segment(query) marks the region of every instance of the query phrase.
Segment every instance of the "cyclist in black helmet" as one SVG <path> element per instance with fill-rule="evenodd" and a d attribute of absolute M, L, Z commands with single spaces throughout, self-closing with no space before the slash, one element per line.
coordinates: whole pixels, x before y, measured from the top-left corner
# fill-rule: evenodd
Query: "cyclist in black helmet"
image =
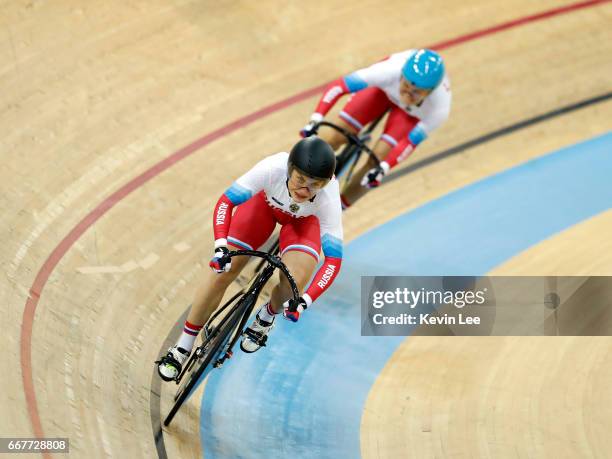
<path fill-rule="evenodd" d="M 172 380 L 180 373 L 182 364 L 190 354 L 197 334 L 220 303 L 226 289 L 234 280 L 247 262 L 247 257 L 238 257 L 229 262 L 223 257 L 231 249 L 257 249 L 268 239 L 278 222 L 282 227 L 280 233 L 280 255 L 292 274 L 302 294 L 295 312 L 289 311 L 291 290 L 283 275 L 273 289 L 270 301 L 262 306 L 241 340 L 241 349 L 248 353 L 257 351 L 265 343 L 279 313 L 292 322 L 297 322 L 301 313 L 315 301 L 332 283 L 339 271 L 342 257 L 342 225 L 339 186 L 334 176 L 335 157 L 330 145 L 314 136 L 299 141 L 289 153 L 283 152 L 265 158 L 232 184 L 218 200 L 213 216 L 215 252 L 210 264 L 212 271 L 206 274 L 196 294 L 181 337 L 159 361 L 158 370 L 163 380 Z M 304 289 L 318 263 L 321 249 L 324 255 L 324 260 L 305 293 Z"/>

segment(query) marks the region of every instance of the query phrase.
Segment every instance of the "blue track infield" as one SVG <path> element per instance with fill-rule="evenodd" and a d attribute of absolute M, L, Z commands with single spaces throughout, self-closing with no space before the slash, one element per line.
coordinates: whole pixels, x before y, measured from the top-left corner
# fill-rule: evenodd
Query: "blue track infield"
<path fill-rule="evenodd" d="M 280 319 L 271 335 L 268 347 L 253 355 L 236 352 L 235 357 L 220 371 L 213 371 L 207 384 L 201 409 L 201 438 L 206 459 L 230 458 L 261 459 L 267 458 L 339 459 L 360 457 L 360 423 L 368 393 L 385 364 L 405 337 L 360 337 L 360 275 L 481 275 L 515 255 L 567 228 L 612 208 L 612 132 L 591 140 L 562 149 L 487 178 L 422 206 L 366 233 L 346 246 L 342 271 L 331 289 L 295 325 Z"/>

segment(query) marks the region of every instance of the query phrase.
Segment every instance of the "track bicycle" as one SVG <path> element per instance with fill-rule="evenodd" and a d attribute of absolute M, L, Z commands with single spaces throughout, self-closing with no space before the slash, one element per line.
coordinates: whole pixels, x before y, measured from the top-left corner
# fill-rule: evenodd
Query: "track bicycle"
<path fill-rule="evenodd" d="M 257 303 L 258 298 L 263 288 L 277 268 L 285 275 L 290 284 L 295 305 L 297 305 L 300 296 L 298 288 L 291 274 L 280 258 L 274 253 L 249 250 L 239 250 L 228 253 L 225 257 L 246 256 L 262 258 L 263 269 L 255 273 L 250 284 L 231 297 L 228 301 L 215 311 L 202 329 L 203 337 L 203 343 L 192 352 L 175 381 L 179 386 L 174 397 L 174 403 L 163 424 L 168 426 L 180 408 L 190 395 L 197 385 L 199 381 L 204 379 L 214 368 L 221 368 L 227 360 L 233 356 L 233 348 L 244 332 L 248 321 Z M 266 336 L 260 341 L 265 347 Z M 290 310 L 295 311 L 295 307 L 291 305 Z"/>

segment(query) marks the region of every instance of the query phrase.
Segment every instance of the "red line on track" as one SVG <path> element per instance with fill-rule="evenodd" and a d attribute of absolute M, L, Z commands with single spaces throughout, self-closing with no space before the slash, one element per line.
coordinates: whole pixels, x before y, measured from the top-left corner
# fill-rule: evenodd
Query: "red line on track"
<path fill-rule="evenodd" d="M 43 290 L 49 277 L 59 262 L 81 235 L 118 202 L 159 174 L 181 160 L 207 145 L 257 120 L 321 93 L 326 85 L 322 85 L 307 90 L 242 117 L 208 134 L 177 151 L 130 181 L 107 198 L 82 219 L 56 247 L 40 269 L 30 289 L 30 295 L 25 304 L 22 321 L 20 342 L 22 378 L 28 413 L 30 418 L 34 435 L 42 439 L 44 435 L 38 411 L 32 372 L 31 351 L 32 332 L 36 308 Z M 553 9 L 514 20 L 432 45 L 428 47 L 441 50 L 522 25 L 580 9 L 610 2 L 611 0 L 589 0 Z M 43 453 L 43 457 L 51 459 L 51 453 Z"/>
<path fill-rule="evenodd" d="M 581 2 L 575 3 L 527 16 L 513 20 L 494 26 L 471 33 L 452 39 L 434 44 L 430 46 L 431 48 L 441 50 L 469 41 L 473 40 L 532 22 L 538 21 L 562 14 L 608 2 L 611 0 L 588 0 Z"/>

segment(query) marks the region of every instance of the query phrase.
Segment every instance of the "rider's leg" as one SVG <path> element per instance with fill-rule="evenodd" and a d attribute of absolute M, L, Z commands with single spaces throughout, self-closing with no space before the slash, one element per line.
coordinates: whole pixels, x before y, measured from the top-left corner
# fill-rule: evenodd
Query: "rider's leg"
<path fill-rule="evenodd" d="M 357 133 L 366 125 L 384 114 L 386 110 L 390 107 L 391 103 L 384 92 L 378 88 L 373 87 L 365 89 L 353 94 L 347 103 L 340 112 L 334 122 L 336 124 L 350 132 Z M 345 136 L 332 128 L 322 127 L 319 136 L 330 144 L 335 151 L 337 149 L 347 141 Z"/>
<path fill-rule="evenodd" d="M 375 162 L 370 157 L 366 162 L 354 172 L 349 183 L 345 187 L 342 193 L 341 198 L 344 209 L 354 204 L 370 190 L 361 185 L 361 181 L 363 177 L 371 168 L 375 167 Z M 383 160 L 388 155 L 392 148 L 386 141 L 379 139 L 374 146 L 373 151 L 379 160 Z"/>
<path fill-rule="evenodd" d="M 318 136 L 325 141 L 333 148 L 331 149 L 336 150 L 346 143 L 347 140 L 346 137 L 336 130 L 327 126 L 323 126 L 319 129 Z M 350 132 L 357 133 L 358 131 L 354 126 L 348 123 L 338 116 L 334 119 L 333 123 L 349 131 Z"/>
<path fill-rule="evenodd" d="M 381 161 L 385 159 L 391 151 L 397 148 L 405 149 L 408 134 L 414 127 L 418 123 L 418 119 L 408 114 L 394 104 L 390 111 L 381 136 L 375 145 L 373 150 L 377 158 Z M 342 201 L 345 208 L 353 204 L 368 192 L 369 190 L 361 185 L 361 181 L 363 177 L 375 164 L 373 160 L 369 159 L 366 163 L 354 173 L 349 184 L 344 189 L 342 195 Z"/>
<path fill-rule="evenodd" d="M 218 307 L 228 286 L 235 280 L 248 261 L 248 257 L 234 257 L 231 261 L 231 271 L 219 274 L 206 267 L 202 281 L 196 290 L 194 298 L 187 320 L 190 324 L 202 324 L 206 323 L 212 314 Z M 243 248 L 229 244 L 229 250 L 239 250 Z"/>
<path fill-rule="evenodd" d="M 305 218 L 293 219 L 282 227 L 279 238 L 282 260 L 286 264 L 296 283 L 301 294 L 308 281 L 309 281 L 318 262 L 321 249 L 321 241 L 319 221 L 314 215 Z M 271 308 L 276 313 L 281 312 L 283 303 L 292 297 L 292 292 L 289 283 L 284 275 L 280 274 L 280 281 L 273 290 L 271 300 Z"/>
<path fill-rule="evenodd" d="M 295 281 L 301 295 L 304 288 L 311 277 L 317 263 L 321 247 L 319 223 L 318 219 L 313 216 L 297 219 L 292 218 L 284 223 L 280 233 L 280 241 L 281 257 Z M 267 337 L 274 325 L 275 315 L 282 311 L 283 303 L 293 297 L 290 285 L 283 273 L 279 273 L 280 281 L 273 289 L 270 302 L 266 303 L 259 309 L 255 319 L 247 329 L 240 345 L 243 351 L 249 353 L 255 352 L 266 343 Z"/>
<path fill-rule="evenodd" d="M 228 272 L 217 274 L 210 270 L 205 274 L 204 280 L 197 291 L 188 316 L 183 328 L 183 331 L 176 344 L 168 349 L 167 353 L 158 360 L 158 373 L 163 380 L 168 381 L 176 379 L 181 372 L 184 364 L 192 350 L 196 337 L 210 316 L 218 306 L 227 288 L 240 272 L 248 260 L 247 257 L 237 257 L 232 260 L 232 269 Z"/>
<path fill-rule="evenodd" d="M 194 337 L 218 307 L 222 300 L 227 287 L 234 281 L 248 261 L 248 257 L 238 256 L 231 259 L 231 271 L 219 274 L 211 270 L 207 270 L 201 283 L 197 289 L 187 320 L 183 334 L 180 342 L 190 347 L 180 346 L 189 350 L 193 343 Z M 262 193 L 259 193 L 243 204 L 239 206 L 233 216 L 228 237 L 228 245 L 231 250 L 250 249 L 257 248 L 264 244 L 274 230 L 276 221 Z M 257 221 L 257 225 L 254 225 L 253 221 Z"/>
<path fill-rule="evenodd" d="M 165 381 L 175 380 L 182 370 L 182 366 L 188 357 L 198 334 L 206 322 L 219 305 L 227 288 L 235 279 L 248 261 L 248 257 L 234 257 L 231 262 L 232 266 L 229 272 L 218 274 L 211 271 L 207 271 L 201 284 L 197 291 L 181 335 L 176 345 L 172 346 L 165 355 L 157 361 L 159 374 Z M 262 194 L 259 193 L 237 208 L 232 220 L 228 236 L 228 244 L 231 249 L 248 249 L 260 247 L 271 234 L 276 224 L 274 217 Z M 257 225 L 252 224 L 257 218 Z"/>
<path fill-rule="evenodd" d="M 307 283 L 310 279 L 317 264 L 317 260 L 312 255 L 299 251 L 287 251 L 282 257 L 283 261 L 292 275 L 301 294 Z M 280 273 L 280 281 L 274 288 L 271 295 L 270 307 L 276 313 L 282 312 L 284 302 L 293 297 L 291 287 L 286 277 Z"/>

